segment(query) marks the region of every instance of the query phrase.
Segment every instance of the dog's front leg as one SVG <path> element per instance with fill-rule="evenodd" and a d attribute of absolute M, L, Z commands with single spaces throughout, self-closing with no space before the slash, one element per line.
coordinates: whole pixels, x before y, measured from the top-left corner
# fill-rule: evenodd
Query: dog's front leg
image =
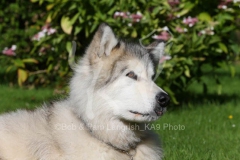
<path fill-rule="evenodd" d="M 153 133 L 148 133 L 151 135 L 148 135 L 147 139 L 145 139 L 137 146 L 136 150 L 136 154 L 133 159 L 136 160 L 161 160 L 163 156 L 162 151 L 160 144 L 160 141 L 157 134 Z"/>

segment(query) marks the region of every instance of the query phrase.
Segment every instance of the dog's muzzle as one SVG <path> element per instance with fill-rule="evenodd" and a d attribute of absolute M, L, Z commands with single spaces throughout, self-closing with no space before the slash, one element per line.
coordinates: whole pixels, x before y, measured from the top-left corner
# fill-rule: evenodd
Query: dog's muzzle
<path fill-rule="evenodd" d="M 155 108 L 154 110 L 157 115 L 160 116 L 162 115 L 165 107 L 167 107 L 167 105 L 168 105 L 170 101 L 170 97 L 165 93 L 163 92 L 161 92 L 156 95 L 156 100 L 158 104 Z"/>

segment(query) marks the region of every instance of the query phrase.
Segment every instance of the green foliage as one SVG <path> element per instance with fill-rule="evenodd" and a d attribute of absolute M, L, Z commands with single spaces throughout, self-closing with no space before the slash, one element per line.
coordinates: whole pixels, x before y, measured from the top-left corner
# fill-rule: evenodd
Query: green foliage
<path fill-rule="evenodd" d="M 0 10 L 0 31 L 1 35 L 0 44 L 0 51 L 7 47 L 11 47 L 13 45 L 17 46 L 16 54 L 18 55 L 15 57 L 8 57 L 4 55 L 0 55 L 1 69 L 5 69 L 5 76 L 1 78 L 5 78 L 10 82 L 16 83 L 17 81 L 20 86 L 29 78 L 28 81 L 31 82 L 31 80 L 28 76 L 30 71 L 35 71 L 40 67 L 36 65 L 39 61 L 37 56 L 29 53 L 35 45 L 31 42 L 31 37 L 40 29 L 39 26 L 44 24 L 44 21 L 39 21 L 41 18 L 42 20 L 46 13 L 42 13 L 43 7 L 41 7 L 28 1 L 17 0 L 16 2 L 1 1 Z"/>
<path fill-rule="evenodd" d="M 196 1 L 181 0 L 178 4 L 170 3 L 174 1 L 154 0 L 150 1 L 142 0 L 139 1 L 133 0 L 122 1 L 104 0 L 99 1 L 95 0 L 77 0 L 73 1 L 65 0 L 35 0 L 22 2 L 20 0 L 16 3 L 6 2 L 2 2 L 0 13 L 1 17 L 0 31 L 3 32 L 4 40 L 0 40 L 0 50 L 9 47 L 13 44 L 17 45 L 16 56 L 12 57 L 0 56 L 0 60 L 6 65 L 6 76 L 13 74 L 18 75 L 18 81 L 19 85 L 25 84 L 44 85 L 54 81 L 62 83 L 69 74 L 68 56 L 71 51 L 71 41 L 77 41 L 77 55 L 81 56 L 99 24 L 102 22 L 106 22 L 112 27 L 119 37 L 139 39 L 146 36 L 156 29 L 156 34 L 161 35 L 166 25 L 168 27 L 173 36 L 167 41 L 174 43 L 169 52 L 172 58 L 164 63 L 164 69 L 158 78 L 157 83 L 170 94 L 175 104 L 179 103 L 174 95 L 183 92 L 195 79 L 203 84 L 204 89 L 207 85 L 201 79 L 202 76 L 203 64 L 208 64 L 214 68 L 230 66 L 230 63 L 239 52 L 239 46 L 234 40 L 234 33 L 239 24 L 237 20 L 240 14 L 239 3 L 227 3 L 228 8 L 223 10 L 220 6 L 220 2 L 216 0 L 210 2 L 206 0 Z M 56 29 L 57 32 L 50 35 L 46 35 L 42 38 L 34 41 L 32 37 L 43 29 L 40 28 L 46 24 L 51 24 L 48 28 Z M 113 16 L 117 11 L 125 14 L 125 17 L 117 16 Z M 186 20 L 195 21 L 191 23 L 182 20 L 189 16 L 194 17 Z M 141 12 L 140 18 L 133 18 L 132 15 Z M 218 87 L 221 89 L 219 79 L 215 76 Z M 234 72 L 233 67 L 229 67 L 233 76 Z M 148 38 L 147 43 L 154 39 Z M 10 80 L 16 82 L 16 78 Z M 14 15 L 7 15 L 11 13 Z"/>

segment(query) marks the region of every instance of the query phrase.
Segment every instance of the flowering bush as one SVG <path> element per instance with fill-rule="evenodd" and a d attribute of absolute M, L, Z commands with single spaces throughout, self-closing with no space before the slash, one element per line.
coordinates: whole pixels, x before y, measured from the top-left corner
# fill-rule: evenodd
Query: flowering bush
<path fill-rule="evenodd" d="M 69 74 L 68 56 L 71 52 L 71 41 L 77 41 L 77 55 L 81 56 L 86 46 L 89 42 L 95 30 L 101 22 L 107 22 L 115 31 L 120 37 L 130 37 L 140 39 L 152 33 L 153 34 L 146 39 L 145 44 L 156 39 L 163 39 L 173 46 L 168 48 L 168 55 L 161 57 L 161 63 L 165 62 L 164 69 L 157 80 L 157 83 L 171 95 L 173 102 L 177 104 L 176 94 L 180 93 L 186 89 L 192 81 L 197 80 L 205 87 L 208 85 L 201 81 L 203 65 L 207 64 L 214 68 L 219 67 L 230 66 L 230 70 L 233 75 L 234 71 L 230 63 L 239 53 L 239 45 L 234 41 L 236 30 L 239 26 L 240 4 L 239 0 L 233 0 L 211 1 L 203 0 L 199 1 L 179 0 L 164 0 L 140 1 L 134 0 L 126 2 L 109 0 L 71 1 L 61 0 L 57 1 L 51 0 L 31 0 L 31 2 L 26 2 L 30 8 L 38 6 L 33 14 L 23 20 L 26 24 L 33 24 L 26 27 L 13 26 L 21 30 L 31 32 L 27 38 L 20 36 L 16 39 L 0 43 L 3 58 L 11 61 L 5 65 L 14 66 L 18 74 L 18 81 L 20 85 L 25 84 L 47 84 L 54 81 L 61 82 L 67 80 L 63 79 Z M 11 54 L 7 54 L 5 47 L 10 46 L 15 43 L 18 49 L 12 50 Z M 4 24 L 0 24 L 0 30 L 7 31 L 7 25 L 10 21 L 4 21 Z M 22 46 L 19 44 L 26 40 L 28 45 Z M 1 7 L 3 15 L 7 12 L 5 8 Z M 14 37 L 15 35 L 9 33 L 8 37 Z M 3 2 L 12 5 L 16 5 L 15 3 Z M 220 83 L 216 76 L 216 81 L 219 86 Z M 1 6 L 10 6 L 6 4 Z M 31 31 L 33 27 L 35 32 Z M 19 12 L 20 15 L 25 13 Z M 25 64 L 29 62 L 33 64 Z"/>

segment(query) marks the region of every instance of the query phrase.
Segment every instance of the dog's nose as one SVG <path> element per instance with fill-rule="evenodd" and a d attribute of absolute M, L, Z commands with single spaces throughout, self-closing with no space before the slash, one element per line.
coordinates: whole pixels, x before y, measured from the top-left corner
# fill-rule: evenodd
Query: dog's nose
<path fill-rule="evenodd" d="M 165 93 L 163 92 L 161 92 L 156 95 L 156 99 L 159 104 L 161 107 L 165 107 L 169 104 L 170 100 L 169 96 Z"/>

